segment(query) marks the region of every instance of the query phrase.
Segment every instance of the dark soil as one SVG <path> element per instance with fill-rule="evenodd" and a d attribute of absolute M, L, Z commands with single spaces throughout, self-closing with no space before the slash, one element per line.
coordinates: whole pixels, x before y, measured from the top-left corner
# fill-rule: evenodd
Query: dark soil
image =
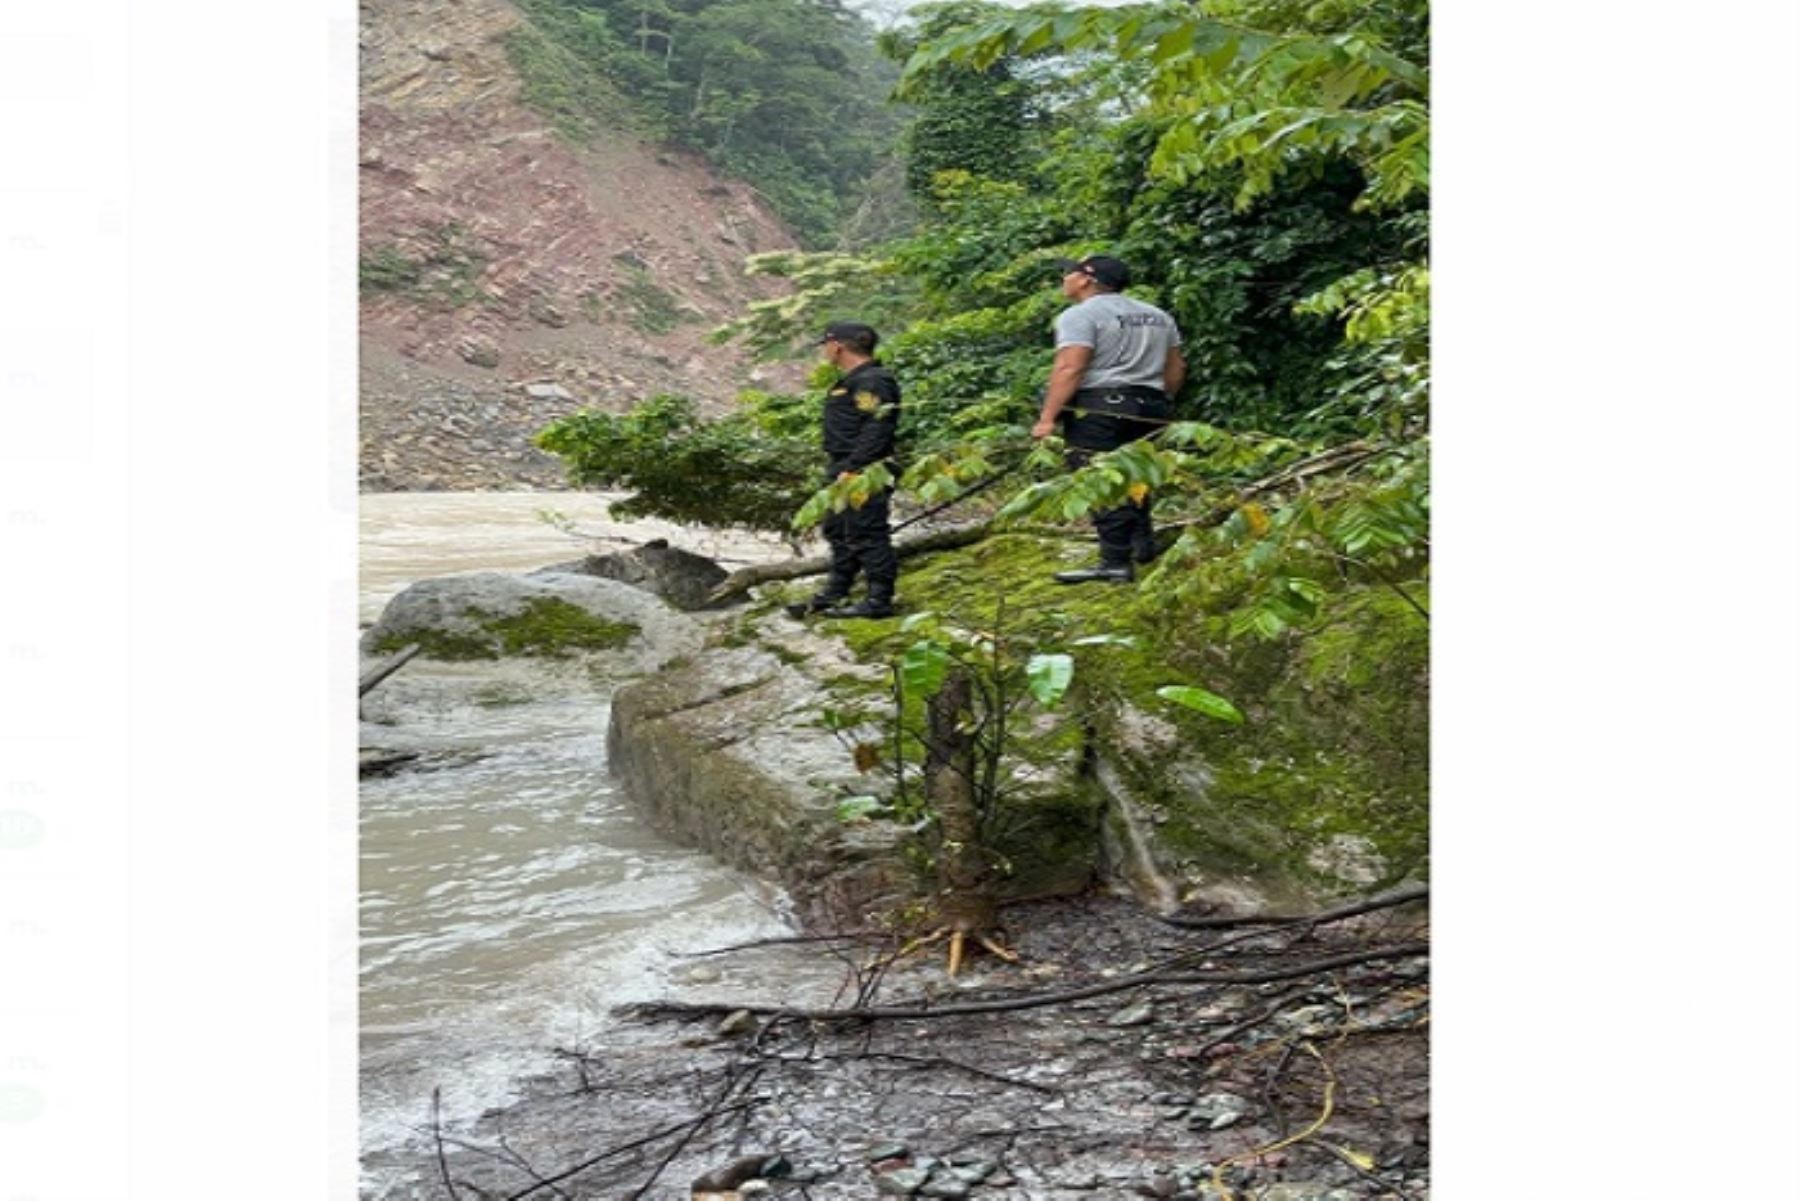
<path fill-rule="evenodd" d="M 709 1172 L 717 1185 L 753 1177 L 720 1197 L 869 1198 L 930 1180 L 918 1195 L 986 1198 L 1213 1197 L 1214 1166 L 1233 1197 L 1312 1201 L 1428 1195 L 1428 961 L 1418 955 L 1268 984 L 1150 985 L 1057 1005 L 1001 1013 L 827 1024 L 784 1019 L 717 1018 L 629 1015 L 603 1045 L 560 1049 L 566 1070 L 533 1083 L 524 1100 L 449 1134 L 442 1159 L 416 1165 L 425 1197 L 683 1198 Z M 1093 896 L 1012 906 L 1003 915 L 1019 966 L 979 956 L 955 985 L 945 980 L 942 943 L 920 950 L 884 972 L 865 968 L 876 944 L 818 944 L 846 962 L 844 999 L 892 1005 L 1066 990 L 1121 977 L 1178 955 L 1195 954 L 1184 970 L 1250 971 L 1422 939 L 1426 916 L 1416 904 L 1321 928 L 1179 930 L 1116 898 Z"/>

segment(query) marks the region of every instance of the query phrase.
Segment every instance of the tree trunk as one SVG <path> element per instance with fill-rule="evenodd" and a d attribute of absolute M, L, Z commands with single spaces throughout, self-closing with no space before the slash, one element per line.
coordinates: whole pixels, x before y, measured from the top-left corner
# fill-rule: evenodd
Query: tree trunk
<path fill-rule="evenodd" d="M 830 557 L 822 555 L 749 566 L 734 572 L 709 593 L 708 603 L 719 603 L 737 596 L 760 584 L 823 574 L 830 569 Z M 936 530 L 895 540 L 894 546 L 897 559 L 902 559 L 921 554 L 968 545 L 985 538 L 989 532 L 988 522 Z"/>
<path fill-rule="evenodd" d="M 937 816 L 941 834 L 939 873 L 941 888 L 938 910 L 945 926 L 957 934 L 981 935 L 994 928 L 996 904 L 986 882 L 987 868 L 980 840 L 980 822 L 975 797 L 975 743 L 972 729 L 972 686 L 968 670 L 959 666 L 950 669 L 937 693 L 928 702 L 928 734 L 924 787 Z"/>

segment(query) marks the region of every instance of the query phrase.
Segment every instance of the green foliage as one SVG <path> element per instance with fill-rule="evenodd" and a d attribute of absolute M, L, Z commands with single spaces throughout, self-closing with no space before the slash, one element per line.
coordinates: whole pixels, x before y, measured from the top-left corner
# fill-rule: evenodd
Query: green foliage
<path fill-rule="evenodd" d="M 793 517 L 790 527 L 797 532 L 807 530 L 820 523 L 829 513 L 841 513 L 848 509 L 860 509 L 870 500 L 893 485 L 894 478 L 889 468 L 879 462 L 862 470 L 832 481 L 814 493 Z"/>
<path fill-rule="evenodd" d="M 417 285 L 421 275 L 421 264 L 405 255 L 396 247 L 390 244 L 378 247 L 372 253 L 364 255 L 359 259 L 359 288 L 364 293 L 390 291 L 403 292 Z"/>
<path fill-rule="evenodd" d="M 693 312 L 682 307 L 676 297 L 655 283 L 646 269 L 626 264 L 616 298 L 625 308 L 631 327 L 645 334 L 665 334 L 681 324 L 699 319 Z"/>
<path fill-rule="evenodd" d="M 610 78 L 610 64 L 620 49 L 603 15 L 590 9 L 568 5 L 556 0 L 522 0 L 521 6 L 531 18 L 507 33 L 504 44 L 509 59 L 521 80 L 521 101 L 547 116 L 557 130 L 574 141 L 585 142 L 608 128 L 641 124 Z"/>
<path fill-rule="evenodd" d="M 1046 708 L 1054 707 L 1068 691 L 1073 680 L 1074 659 L 1067 653 L 1033 654 L 1026 662 L 1025 675 L 1028 689 L 1037 702 Z"/>
<path fill-rule="evenodd" d="M 1242 724 L 1244 720 L 1243 714 L 1226 699 L 1197 686 L 1168 685 L 1156 689 L 1157 696 L 1182 706 L 1234 724 Z"/>
<path fill-rule="evenodd" d="M 702 421 L 691 399 L 665 394 L 654 396 L 623 416 L 583 409 L 558 420 L 537 434 L 536 444 L 562 457 L 572 484 L 628 490 L 633 495 L 611 507 L 614 514 L 626 518 L 650 516 L 690 524 L 733 524 L 755 529 L 786 532 L 793 514 L 810 495 L 817 477 L 815 444 L 769 430 L 769 424 L 782 425 L 781 406 L 765 397 L 754 399 L 742 412 L 720 421 Z"/>
<path fill-rule="evenodd" d="M 407 295 L 430 307 L 451 310 L 478 301 L 485 295 L 480 282 L 488 260 L 485 249 L 462 225 L 452 222 L 426 227 L 410 238 L 407 246 L 393 243 L 383 244 L 359 259 L 359 287 L 363 293 L 392 292 Z"/>
<path fill-rule="evenodd" d="M 1005 85 L 1032 118 L 1007 128 L 1026 159 L 932 164 L 926 219 L 911 235 L 863 256 L 786 257 L 769 265 L 798 288 L 724 331 L 772 354 L 824 320 L 884 296 L 882 356 L 907 389 L 901 429 L 908 467 L 900 480 L 902 501 L 941 504 L 977 481 L 1009 473 L 982 501 L 998 503 L 1001 522 L 1081 522 L 1098 510 L 1149 497 L 1162 527 L 1181 536 L 1139 585 L 1145 601 L 1198 616 L 1219 639 L 1264 645 L 1333 628 L 1347 598 L 1380 589 L 1423 625 L 1429 584 L 1429 317 L 1426 8 L 1416 0 L 1205 0 L 1200 4 L 1058 11 L 957 3 L 934 8 L 919 31 L 889 42 L 909 50 L 901 92 L 927 110 L 976 112 Z M 1136 268 L 1133 293 L 1169 309 L 1182 329 L 1189 380 L 1166 432 L 1064 471 L 1055 439 L 1023 446 L 1051 360 L 1051 324 L 1062 304 L 1051 259 L 1099 251 L 1119 254 Z M 814 515 L 848 498 L 814 497 Z"/>
<path fill-rule="evenodd" d="M 794 285 L 788 295 L 752 303 L 742 315 L 708 335 L 716 344 L 740 338 L 760 358 L 810 353 L 819 332 L 829 321 L 851 312 L 878 329 L 891 328 L 908 306 L 915 292 L 896 272 L 890 259 L 833 252 L 775 251 L 748 256 L 744 267 L 748 275 L 788 279 Z"/>
<path fill-rule="evenodd" d="M 947 61 L 912 76 L 906 95 L 916 114 L 904 133 L 905 184 L 914 197 L 930 206 L 940 200 L 939 177 L 946 172 L 1008 181 L 1025 176 L 1035 157 L 1031 134 L 1041 118 L 1035 110 L 1036 89 L 1019 78 L 1016 60 L 1000 59 L 978 68 Z M 912 58 L 923 44 L 1002 11 L 999 6 L 974 0 L 955 0 L 921 7 L 915 14 L 917 25 L 885 35 L 880 42 L 881 51 L 900 62 Z"/>
<path fill-rule="evenodd" d="M 511 37 L 508 46 L 526 84 L 525 100 L 550 116 L 565 134 L 584 141 L 616 121 L 620 92 L 631 98 L 643 128 L 701 152 L 716 165 L 751 182 L 801 236 L 815 245 L 827 239 L 852 207 L 870 199 L 870 185 L 897 133 L 899 116 L 881 105 L 897 72 L 875 52 L 873 32 L 859 17 L 831 0 L 524 0 L 532 24 Z"/>

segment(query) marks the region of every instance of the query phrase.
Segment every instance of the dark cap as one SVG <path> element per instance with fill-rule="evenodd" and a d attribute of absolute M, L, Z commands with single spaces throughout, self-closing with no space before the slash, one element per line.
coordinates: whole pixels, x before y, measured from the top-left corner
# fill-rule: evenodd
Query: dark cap
<path fill-rule="evenodd" d="M 1091 255 L 1079 260 L 1057 259 L 1056 264 L 1064 273 L 1078 271 L 1092 279 L 1103 287 L 1117 291 L 1129 286 L 1131 279 L 1130 269 L 1119 259 L 1104 255 Z"/>
<path fill-rule="evenodd" d="M 879 342 L 879 334 L 870 326 L 859 322 L 843 321 L 836 321 L 830 323 L 816 341 L 817 345 L 828 341 L 835 340 L 862 353 L 872 353 Z"/>

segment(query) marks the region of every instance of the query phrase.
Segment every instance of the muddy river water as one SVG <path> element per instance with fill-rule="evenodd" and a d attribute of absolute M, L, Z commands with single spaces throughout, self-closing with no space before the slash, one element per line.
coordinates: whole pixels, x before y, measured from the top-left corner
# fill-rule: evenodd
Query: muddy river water
<path fill-rule="evenodd" d="M 610 685 L 578 669 L 527 663 L 444 664 L 414 660 L 364 704 L 363 744 L 420 753 L 411 769 L 363 781 L 360 791 L 360 1089 L 365 1198 L 428 1196 L 413 1169 L 437 1088 L 446 1120 L 464 1119 L 512 1099 L 521 1080 L 548 1069 L 554 1048 L 602 1042 L 612 1006 L 680 990 L 687 997 L 719 988 L 742 996 L 777 978 L 787 996 L 821 970 L 809 959 L 758 958 L 760 982 L 694 966 L 681 952 L 783 933 L 782 897 L 769 887 L 658 836 L 614 785 L 605 762 Z M 611 524 L 601 498 L 560 494 L 387 494 L 362 497 L 360 620 L 371 623 L 391 596 L 413 580 L 471 570 L 525 570 L 576 558 L 608 538 L 641 541 L 672 532 L 653 523 Z M 727 559 L 759 559 L 779 549 L 731 537 L 676 532 L 677 543 Z M 579 542 L 566 531 L 570 525 L 602 541 Z M 539 515 L 554 505 L 557 525 Z"/>

